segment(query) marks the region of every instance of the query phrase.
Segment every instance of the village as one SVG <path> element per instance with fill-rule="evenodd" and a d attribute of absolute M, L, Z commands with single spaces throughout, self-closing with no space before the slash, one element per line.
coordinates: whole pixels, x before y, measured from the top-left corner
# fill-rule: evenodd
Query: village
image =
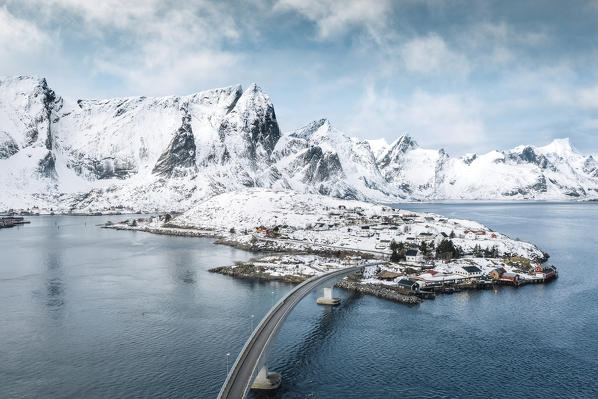
<path fill-rule="evenodd" d="M 105 227 L 146 231 L 153 233 L 216 238 L 216 242 L 263 253 L 264 255 L 243 263 L 212 269 L 216 272 L 244 278 L 275 279 L 298 282 L 328 270 L 383 260 L 384 264 L 374 267 L 367 267 L 361 275 L 340 282 L 339 286 L 405 302 L 412 302 L 413 298 L 433 298 L 436 293 L 450 293 L 467 289 L 487 289 L 501 285 L 519 286 L 550 281 L 558 277 L 557 267 L 545 265 L 548 255 L 532 244 L 508 237 L 476 222 L 460 219 L 453 219 L 430 213 L 416 213 L 389 206 L 326 198 L 314 195 L 255 189 L 215 197 L 180 215 L 165 214 L 146 218 L 137 218 L 115 223 L 108 223 Z M 253 201 L 257 204 L 255 209 L 250 206 Z"/>

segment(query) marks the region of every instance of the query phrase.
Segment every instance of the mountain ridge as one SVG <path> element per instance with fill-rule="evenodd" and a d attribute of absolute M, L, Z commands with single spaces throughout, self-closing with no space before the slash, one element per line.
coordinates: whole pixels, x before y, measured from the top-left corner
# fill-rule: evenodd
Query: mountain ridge
<path fill-rule="evenodd" d="M 11 77 L 0 79 L 0 184 L 4 189 L 0 197 L 0 209 L 37 207 L 89 210 L 123 206 L 133 209 L 184 209 L 213 195 L 246 187 L 262 187 L 328 195 L 341 198 L 388 202 L 408 200 L 476 199 L 598 199 L 598 163 L 594 157 L 581 155 L 567 139 L 558 139 L 545 146 L 522 145 L 508 150 L 452 157 L 443 150 L 424 149 L 410 136 L 404 134 L 389 144 L 384 140 L 368 140 L 346 135 L 324 117 L 291 132 L 281 133 L 271 99 L 255 82 L 246 89 L 236 85 L 179 96 L 146 97 L 142 96 L 93 100 L 71 100 L 58 96 L 43 78 Z"/>

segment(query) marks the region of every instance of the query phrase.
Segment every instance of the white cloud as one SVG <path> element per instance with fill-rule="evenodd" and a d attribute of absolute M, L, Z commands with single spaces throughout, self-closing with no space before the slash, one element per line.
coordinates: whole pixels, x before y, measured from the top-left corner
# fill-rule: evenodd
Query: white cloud
<path fill-rule="evenodd" d="M 39 57 L 40 52 L 50 50 L 53 46 L 53 42 L 49 36 L 37 28 L 37 26 L 26 20 L 18 18 L 9 12 L 5 6 L 0 9 L 0 60 L 2 60 L 2 67 L 4 71 L 12 71 L 22 65 L 26 64 L 36 57 Z"/>
<path fill-rule="evenodd" d="M 435 34 L 416 38 L 409 41 L 402 46 L 400 53 L 404 61 L 406 69 L 411 72 L 426 74 L 449 73 L 456 73 L 466 75 L 469 73 L 470 67 L 467 58 L 462 55 L 450 50 L 447 46 L 443 38 Z"/>
<path fill-rule="evenodd" d="M 584 110 L 598 110 L 598 83 L 597 85 L 585 88 L 573 88 L 569 86 L 551 84 L 547 84 L 544 89 L 548 101 L 554 105 L 576 108 Z"/>
<path fill-rule="evenodd" d="M 409 98 L 398 100 L 388 91 L 378 92 L 371 86 L 366 89 L 351 123 L 351 130 L 353 134 L 359 135 L 371 138 L 384 137 L 391 141 L 403 133 L 408 133 L 423 145 L 435 148 L 440 147 L 451 149 L 471 148 L 477 146 L 486 139 L 480 104 L 475 99 L 453 94 L 433 94 L 420 90 L 415 91 Z"/>
<path fill-rule="evenodd" d="M 45 0 L 37 3 L 39 14 L 44 16 L 45 26 L 62 25 L 67 14 L 72 22 L 69 33 L 89 44 L 85 60 L 76 60 L 85 63 L 92 75 L 116 79 L 121 82 L 123 93 L 148 95 L 183 93 L 209 87 L 216 81 L 231 84 L 238 82 L 223 77 L 237 66 L 243 56 L 225 49 L 225 43 L 235 43 L 239 38 L 242 30 L 227 6 L 207 1 L 181 1 L 174 6 L 158 0 L 109 0 L 97 2 L 82 0 Z"/>
<path fill-rule="evenodd" d="M 53 11 L 63 14 L 66 11 L 76 14 L 82 17 L 86 23 L 101 24 L 108 24 L 119 27 L 125 27 L 132 23 L 139 23 L 145 20 L 150 19 L 159 5 L 158 0 L 104 0 L 100 1 L 78 0 L 45 0 L 39 2 L 39 7 L 43 8 L 49 14 Z"/>
<path fill-rule="evenodd" d="M 577 95 L 577 99 L 579 104 L 582 108 L 593 109 L 598 109 L 598 84 L 595 86 L 590 88 L 578 90 Z"/>
<path fill-rule="evenodd" d="M 367 1 L 369 0 L 349 0 L 345 1 L 325 0 L 279 0 L 275 6 L 275 10 L 283 11 L 290 10 L 297 12 L 309 20 L 316 23 L 318 30 L 318 34 L 321 39 L 326 39 L 344 33 L 348 30 L 355 27 L 362 27 L 371 33 L 384 26 L 392 4 L 387 0 Z"/>

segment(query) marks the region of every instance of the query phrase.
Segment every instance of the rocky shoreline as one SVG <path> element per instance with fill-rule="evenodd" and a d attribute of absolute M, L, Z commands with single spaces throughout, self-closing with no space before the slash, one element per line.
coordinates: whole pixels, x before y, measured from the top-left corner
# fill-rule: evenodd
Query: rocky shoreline
<path fill-rule="evenodd" d="M 385 286 L 374 284 L 363 284 L 353 278 L 349 277 L 336 282 L 335 287 L 370 295 L 396 302 L 406 304 L 413 305 L 421 303 L 422 299 L 414 295 L 406 295 L 400 292 L 394 287 Z M 234 266 L 225 266 L 213 268 L 208 271 L 230 276 L 236 278 L 264 280 L 267 281 L 280 281 L 298 284 L 314 276 L 308 275 L 273 275 L 268 273 L 266 269 L 246 263 L 240 263 Z"/>

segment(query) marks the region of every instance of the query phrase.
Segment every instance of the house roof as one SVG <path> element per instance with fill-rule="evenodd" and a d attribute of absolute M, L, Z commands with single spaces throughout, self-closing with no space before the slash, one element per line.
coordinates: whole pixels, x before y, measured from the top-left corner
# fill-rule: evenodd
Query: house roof
<path fill-rule="evenodd" d="M 418 252 L 417 250 L 410 250 L 406 251 L 406 256 L 417 256 Z"/>
<path fill-rule="evenodd" d="M 480 271 L 482 270 L 475 266 L 463 266 L 462 269 L 469 273 L 477 273 L 482 272 Z"/>
<path fill-rule="evenodd" d="M 408 279 L 400 279 L 397 284 L 399 285 L 408 286 L 410 287 L 414 285 L 412 284 L 416 284 L 415 282 Z"/>
<path fill-rule="evenodd" d="M 555 271 L 551 268 L 544 268 L 544 269 L 537 271 L 536 272 L 536 273 L 549 274 L 554 272 Z"/>
<path fill-rule="evenodd" d="M 401 274 L 389 271 L 384 271 L 380 273 L 379 272 L 378 278 L 395 278 L 401 276 Z"/>

